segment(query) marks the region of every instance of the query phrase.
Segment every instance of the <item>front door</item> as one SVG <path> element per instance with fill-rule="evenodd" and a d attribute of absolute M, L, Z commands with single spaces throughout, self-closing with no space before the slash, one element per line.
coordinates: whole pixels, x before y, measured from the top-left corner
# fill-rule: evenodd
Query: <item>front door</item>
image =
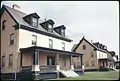
<path fill-rule="evenodd" d="M 55 65 L 55 57 L 53 56 L 47 56 L 47 65 Z"/>

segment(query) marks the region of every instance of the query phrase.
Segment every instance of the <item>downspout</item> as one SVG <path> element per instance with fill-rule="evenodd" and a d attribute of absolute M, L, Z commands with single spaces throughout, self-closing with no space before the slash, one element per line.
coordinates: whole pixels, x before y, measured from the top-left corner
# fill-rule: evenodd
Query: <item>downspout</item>
<path fill-rule="evenodd" d="M 16 53 L 17 53 L 15 57 L 16 61 L 15 67 L 16 65 L 15 70 L 15 76 L 14 77 L 15 81 L 17 80 L 17 71 L 18 67 L 17 69 L 18 65 L 18 56 L 20 52 L 19 49 L 19 30 L 17 34 L 18 35 L 17 38 L 18 36 L 17 41 L 17 48 Z M 18 26 L 18 30 L 20 26 L 20 25 L 21 24 L 16 25 Z M 16 28 L 15 30 L 17 31 Z"/>

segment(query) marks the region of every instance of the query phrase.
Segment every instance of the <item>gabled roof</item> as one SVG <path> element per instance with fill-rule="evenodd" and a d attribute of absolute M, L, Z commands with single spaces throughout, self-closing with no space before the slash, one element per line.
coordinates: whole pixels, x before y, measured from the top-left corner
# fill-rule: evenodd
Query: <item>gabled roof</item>
<path fill-rule="evenodd" d="M 79 46 L 82 42 L 84 40 L 89 44 L 96 49 L 97 49 L 93 44 L 88 41 L 83 37 L 80 41 L 76 46 L 75 48 L 74 46 L 73 52 L 75 52 L 75 51 Z"/>
<path fill-rule="evenodd" d="M 45 33 L 43 34 L 48 36 L 49 33 L 49 36 L 64 40 L 69 42 L 73 41 L 65 36 L 66 37 L 61 37 L 63 36 L 59 35 L 54 29 L 53 32 L 49 32 L 46 30 L 40 25 L 38 25 L 38 28 L 36 28 L 30 25 L 26 22 L 25 22 L 23 18 L 29 14 L 27 14 L 12 8 L 5 5 L 3 5 L 1 9 L 1 10 L 3 13 L 5 9 L 12 18 L 19 26 L 19 28 L 25 29 L 28 30 L 32 30 L 30 31 L 34 30 L 34 33 L 36 31 L 40 31 L 36 33 L 40 33 L 43 32 Z M 39 19 L 38 23 L 42 23 Z M 37 14 L 36 13 L 33 14 L 35 15 L 36 14 L 37 17 Z"/>
<path fill-rule="evenodd" d="M 75 52 L 75 51 L 79 46 L 82 42 L 84 40 L 85 41 L 90 45 L 96 50 L 97 50 L 107 53 L 105 52 L 110 52 L 107 50 L 103 50 L 97 47 L 92 43 L 87 40 L 83 37 L 80 41 L 76 46 L 76 47 L 73 48 L 73 52 Z"/>

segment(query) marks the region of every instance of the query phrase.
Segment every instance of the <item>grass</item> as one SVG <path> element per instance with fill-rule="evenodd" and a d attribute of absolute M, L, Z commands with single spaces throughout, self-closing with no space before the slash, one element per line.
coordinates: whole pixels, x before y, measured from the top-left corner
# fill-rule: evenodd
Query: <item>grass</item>
<path fill-rule="evenodd" d="M 50 79 L 51 80 L 118 80 L 119 78 L 119 71 L 108 71 L 104 72 L 85 72 L 84 75 L 82 75 L 78 77 L 70 77 L 64 78 Z"/>

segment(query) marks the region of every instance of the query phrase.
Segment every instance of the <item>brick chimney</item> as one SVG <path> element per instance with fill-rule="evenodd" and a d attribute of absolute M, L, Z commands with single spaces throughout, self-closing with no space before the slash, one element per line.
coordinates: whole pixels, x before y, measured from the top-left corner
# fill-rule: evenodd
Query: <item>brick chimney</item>
<path fill-rule="evenodd" d="M 12 7 L 14 9 L 20 10 L 20 6 L 16 5 L 18 4 L 13 4 Z"/>

